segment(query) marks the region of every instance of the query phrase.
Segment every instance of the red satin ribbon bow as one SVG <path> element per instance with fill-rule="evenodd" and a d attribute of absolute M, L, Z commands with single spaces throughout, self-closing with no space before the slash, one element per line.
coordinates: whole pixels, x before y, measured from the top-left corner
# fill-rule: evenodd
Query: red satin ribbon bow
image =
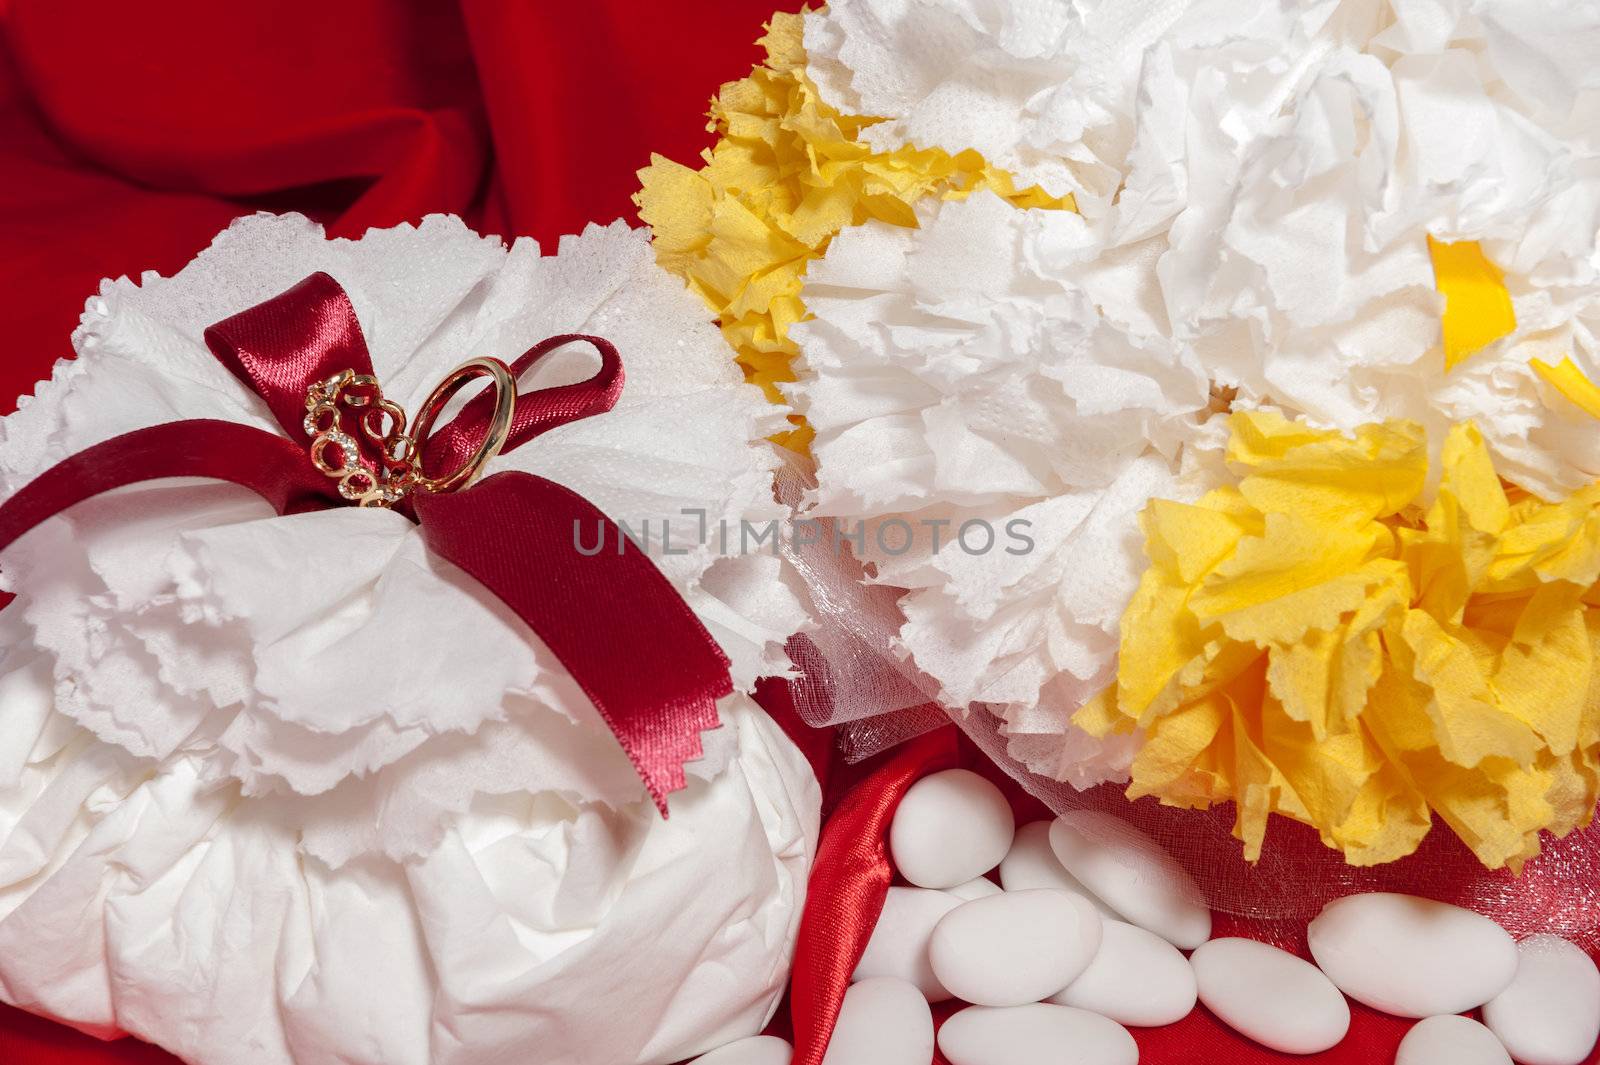
<path fill-rule="evenodd" d="M 586 499 L 557 483 L 523 472 L 501 472 L 456 493 L 413 492 L 404 511 L 418 523 L 429 549 L 478 580 L 532 628 L 589 696 L 629 757 L 664 816 L 667 795 L 685 785 L 683 764 L 701 755 L 700 731 L 719 726 L 716 700 L 732 691 L 728 659 L 681 597 L 638 547 Z M 305 399 L 310 386 L 343 370 L 372 375 L 370 357 L 349 297 L 332 277 L 319 272 L 278 296 L 210 327 L 204 336 L 214 355 L 264 400 L 285 435 L 227 421 L 194 419 L 139 429 L 88 448 L 48 470 L 0 506 L 0 551 L 41 522 L 84 500 L 123 485 L 172 477 L 216 478 L 248 487 L 284 515 L 348 504 L 309 459 Z M 610 410 L 620 394 L 624 376 L 617 350 L 602 338 L 573 334 L 547 338 L 510 365 L 514 378 L 566 342 L 585 341 L 599 350 L 603 367 L 589 380 L 517 395 L 505 450 L 510 450 L 555 427 Z M 487 428 L 495 397 L 484 393 L 466 404 L 456 418 L 418 445 L 426 467 L 451 470 L 469 457 Z M 586 555 L 576 550 L 574 529 L 598 522 L 617 549 Z"/>

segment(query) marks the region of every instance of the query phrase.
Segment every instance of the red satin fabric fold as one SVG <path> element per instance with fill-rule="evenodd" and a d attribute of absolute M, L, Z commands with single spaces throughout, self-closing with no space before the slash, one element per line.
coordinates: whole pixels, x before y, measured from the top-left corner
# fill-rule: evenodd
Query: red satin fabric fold
<path fill-rule="evenodd" d="M 461 0 L 460 8 L 495 146 L 494 176 L 484 214 L 498 231 L 534 235 L 549 248 L 558 235 L 579 232 L 588 223 L 635 217 L 631 197 L 638 187 L 634 172 L 647 164 L 653 151 L 689 164 L 710 141 L 705 125 L 709 101 L 723 82 L 745 76 L 761 54 L 755 43 L 774 10 L 800 10 L 800 0 L 586 0 L 580 3 L 540 3 L 521 0 Z"/>
<path fill-rule="evenodd" d="M 55 137 L 79 156 L 143 188 L 246 200 L 300 190 L 295 197 L 338 207 L 331 217 L 340 234 L 357 235 L 372 225 L 391 225 L 422 210 L 464 212 L 480 190 L 490 156 L 488 132 L 460 13 L 452 5 L 395 0 L 278 0 L 269 4 L 219 4 L 209 0 L 164 0 L 159 4 L 10 0 L 5 11 L 10 48 L 33 102 Z"/>
<path fill-rule="evenodd" d="M 921 776 L 959 763 L 955 729 L 947 727 L 918 738 L 889 753 L 883 765 L 849 793 L 831 814 L 821 837 L 808 888 L 792 972 L 790 1011 L 795 1033 L 794 1065 L 820 1065 L 846 988 L 880 914 L 893 876 L 887 849 L 887 831 L 894 812 L 907 789 Z"/>
<path fill-rule="evenodd" d="M 687 163 L 711 141 L 704 124 L 708 101 L 722 81 L 743 76 L 759 54 L 754 42 L 774 8 L 799 8 L 789 0 L 681 0 L 673 5 L 604 0 L 581 3 L 274 0 L 271 4 L 175 0 L 153 5 L 114 0 L 0 0 L 0 319 L 7 324 L 8 356 L 0 362 L 0 414 L 71 350 L 67 339 L 101 278 L 176 271 L 234 217 L 260 209 L 301 211 L 346 237 L 442 212 L 460 213 L 480 232 L 536 237 L 552 252 L 558 236 L 621 217 L 634 221 L 635 172 L 655 151 Z"/>

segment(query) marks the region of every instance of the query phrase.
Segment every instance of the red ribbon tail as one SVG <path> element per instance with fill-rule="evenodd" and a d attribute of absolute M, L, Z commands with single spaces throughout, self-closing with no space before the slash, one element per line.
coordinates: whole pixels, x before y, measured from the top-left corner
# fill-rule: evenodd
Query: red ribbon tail
<path fill-rule="evenodd" d="M 257 492 L 282 515 L 339 503 L 329 481 L 309 465 L 301 448 L 276 434 L 231 421 L 195 419 L 154 426 L 120 435 L 79 452 L 47 470 L 0 505 L 0 550 L 50 517 L 103 492 L 141 482 L 173 478 L 196 477 L 229 481 Z"/>
<path fill-rule="evenodd" d="M 716 701 L 732 692 L 728 659 L 684 600 L 639 547 L 582 496 L 554 482 L 525 473 L 504 472 L 455 494 L 416 493 L 412 503 L 429 549 L 479 581 L 532 628 L 584 689 L 632 762 L 664 817 L 669 793 L 685 787 L 684 764 L 702 756 L 701 731 L 720 726 Z M 600 549 L 591 555 L 579 550 L 579 529 L 586 541 L 597 524 L 606 531 Z"/>

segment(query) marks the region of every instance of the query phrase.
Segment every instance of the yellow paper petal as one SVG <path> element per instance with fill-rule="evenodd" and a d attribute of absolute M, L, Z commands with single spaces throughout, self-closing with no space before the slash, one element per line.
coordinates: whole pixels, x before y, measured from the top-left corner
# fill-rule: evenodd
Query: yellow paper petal
<path fill-rule="evenodd" d="M 1512 637 L 1498 657 L 1494 674 L 1490 678 L 1501 706 L 1538 733 L 1551 753 L 1564 756 L 1578 750 L 1582 741 L 1583 721 L 1589 697 L 1588 685 L 1593 669 L 1593 655 L 1579 588 L 1564 581 L 1541 585 L 1525 602 Z"/>
<path fill-rule="evenodd" d="M 1371 588 L 1390 578 L 1399 565 L 1394 559 L 1379 557 L 1392 538 L 1388 530 L 1374 521 L 1355 526 L 1308 521 L 1297 513 L 1267 513 L 1263 536 L 1241 538 L 1232 556 L 1205 578 L 1189 601 L 1189 608 L 1201 624 L 1218 621 L 1230 638 L 1262 646 L 1298 642 L 1308 629 L 1329 629 L 1363 604 Z"/>
<path fill-rule="evenodd" d="M 1215 695 L 1191 703 L 1182 709 L 1161 718 L 1151 726 L 1135 758 L 1134 784 L 1129 791 L 1130 798 L 1159 794 L 1165 804 L 1183 806 L 1206 806 L 1215 801 L 1223 801 L 1233 793 L 1232 785 L 1217 788 L 1217 774 L 1207 772 L 1204 764 L 1206 753 L 1219 739 L 1229 716 L 1229 705 L 1224 697 Z"/>
<path fill-rule="evenodd" d="M 1468 422 L 1452 427 L 1447 436 L 1441 455 L 1442 477 L 1442 491 L 1460 502 L 1462 510 L 1472 528 L 1498 537 L 1510 522 L 1510 507 L 1504 488 L 1495 473 L 1487 445 L 1477 428 Z"/>
<path fill-rule="evenodd" d="M 1154 566 L 1146 574 L 1124 614 L 1119 675 L 1117 687 L 1119 705 L 1128 716 L 1141 724 L 1152 713 L 1165 710 L 1161 698 L 1184 667 L 1204 652 L 1202 628 L 1187 609 L 1188 588 L 1176 580 L 1165 579 Z"/>
<path fill-rule="evenodd" d="M 1441 243 L 1429 236 L 1428 245 L 1435 272 L 1436 286 L 1446 299 L 1442 328 L 1446 370 L 1452 369 L 1460 362 L 1515 329 L 1516 323 L 1512 303 L 1500 270 L 1484 256 L 1476 241 Z"/>
<path fill-rule="evenodd" d="M 1569 356 L 1565 356 L 1559 364 L 1551 364 L 1537 359 L 1531 360 L 1530 364 L 1534 371 L 1567 399 L 1579 407 L 1592 417 L 1600 419 L 1600 386 L 1595 386 Z"/>
<path fill-rule="evenodd" d="M 1308 629 L 1297 643 L 1270 649 L 1267 676 L 1270 689 L 1288 719 L 1309 726 L 1313 740 L 1321 741 L 1353 728 L 1381 671 L 1383 652 L 1380 631 L 1388 617 L 1403 606 L 1404 571 L 1394 570 L 1384 587 L 1371 594 L 1343 625 L 1331 630 Z"/>
<path fill-rule="evenodd" d="M 1261 513 L 1296 513 L 1310 520 L 1357 521 L 1394 514 L 1419 495 L 1427 475 L 1426 437 L 1421 427 L 1408 421 L 1362 426 L 1353 439 L 1308 428 L 1271 412 L 1255 412 L 1248 418 L 1235 418 L 1226 457 L 1232 465 L 1247 472 L 1239 484 L 1239 493 Z"/>
<path fill-rule="evenodd" d="M 1423 610 L 1407 611 L 1399 631 L 1413 653 L 1413 672 L 1432 695 L 1426 706 L 1434 725 L 1428 746 L 1437 748 L 1444 760 L 1471 769 L 1489 758 L 1504 757 L 1524 766 L 1531 763 L 1540 741 L 1528 724 L 1502 708 L 1468 643 L 1456 637 Z"/>

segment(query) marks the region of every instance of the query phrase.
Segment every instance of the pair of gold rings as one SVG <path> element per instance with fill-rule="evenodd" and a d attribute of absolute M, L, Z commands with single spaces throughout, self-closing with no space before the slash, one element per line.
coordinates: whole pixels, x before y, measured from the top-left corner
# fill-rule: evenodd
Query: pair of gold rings
<path fill-rule="evenodd" d="M 417 487 L 430 492 L 450 492 L 468 486 L 501 451 L 509 437 L 516 396 L 516 382 L 508 366 L 496 358 L 474 358 L 451 371 L 427 397 L 411 432 L 406 432 L 406 412 L 384 396 L 375 378 L 346 370 L 310 387 L 306 400 L 305 430 L 311 438 L 310 451 L 311 462 L 324 474 L 339 481 L 339 494 L 360 506 L 392 507 Z M 478 377 L 489 377 L 494 391 L 494 410 L 476 450 L 456 469 L 438 476 L 428 476 L 422 467 L 423 449 L 438 417 L 460 389 Z M 380 451 L 373 467 L 363 464 L 360 444 L 344 427 L 343 407 L 359 414 L 357 431 Z"/>

